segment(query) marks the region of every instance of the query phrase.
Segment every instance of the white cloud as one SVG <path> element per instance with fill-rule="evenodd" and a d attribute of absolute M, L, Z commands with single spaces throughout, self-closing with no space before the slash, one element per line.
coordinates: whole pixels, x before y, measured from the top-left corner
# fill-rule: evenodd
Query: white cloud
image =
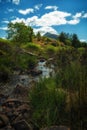
<path fill-rule="evenodd" d="M 18 18 L 18 17 L 15 19 L 10 21 L 13 23 L 17 23 L 16 22 L 20 23 L 23 22 L 27 25 L 31 26 L 35 26 L 36 24 L 37 19 L 38 21 L 38 17 L 37 16 L 33 16 L 33 17 L 25 19 L 23 18 Z"/>
<path fill-rule="evenodd" d="M 7 30 L 7 27 L 0 27 L 0 30 Z"/>
<path fill-rule="evenodd" d="M 10 21 L 14 24 L 17 22 L 19 23 L 24 22 L 25 24 L 25 20 L 26 19 L 22 18 L 21 19 L 17 17 L 16 19 Z"/>
<path fill-rule="evenodd" d="M 42 26 L 40 27 L 47 26 L 53 26 L 65 24 L 67 23 L 66 17 L 71 16 L 71 14 L 66 12 L 56 11 L 52 11 L 54 12 L 47 13 L 43 15 L 43 16 L 39 18 L 38 16 L 34 16 L 30 18 L 24 19 L 25 18 L 18 19 L 20 18 L 15 18 L 17 19 L 13 20 L 14 24 L 15 22 L 19 22 L 23 21 L 26 25 L 37 26 Z"/>
<path fill-rule="evenodd" d="M 34 17 L 28 18 L 26 19 L 25 24 L 28 25 L 33 26 L 37 26 L 38 18 L 37 16 L 32 16 Z"/>
<path fill-rule="evenodd" d="M 80 21 L 80 19 L 74 19 L 66 22 L 69 24 L 75 25 L 78 24 Z"/>
<path fill-rule="evenodd" d="M 86 40 L 84 39 L 80 39 L 81 42 L 86 42 Z"/>
<path fill-rule="evenodd" d="M 69 24 L 75 25 L 79 23 L 80 22 L 80 18 L 78 18 L 82 15 L 80 14 L 76 14 L 74 18 L 70 20 L 65 19 L 70 16 L 71 16 L 71 14 L 66 12 L 58 11 L 52 11 L 54 12 L 47 13 L 43 15 L 39 18 L 38 16 L 34 16 L 30 18 L 25 19 L 23 18 L 19 19 L 21 18 L 17 18 L 14 20 L 12 20 L 13 23 L 18 22 L 22 22 L 22 21 L 27 25 L 41 27 L 46 27 L 44 26 L 48 27 L 60 25 Z"/>
<path fill-rule="evenodd" d="M 21 8 L 18 12 L 24 15 L 26 15 L 30 13 L 33 13 L 34 11 L 34 9 L 30 8 L 29 9 L 21 10 Z"/>
<path fill-rule="evenodd" d="M 54 12 L 47 13 L 41 17 L 41 18 L 37 20 L 37 26 L 52 26 L 66 24 L 67 23 L 66 18 L 66 17 L 71 16 L 71 14 L 66 12 L 56 11 L 52 11 Z"/>
<path fill-rule="evenodd" d="M 83 18 L 87 18 L 87 14 L 86 12 L 83 16 Z"/>
<path fill-rule="evenodd" d="M 28 26 L 28 25 L 33 27 L 35 28 L 34 31 L 36 32 L 40 31 L 42 35 L 47 32 L 49 31 L 49 32 L 57 34 L 55 33 L 57 33 L 55 29 L 54 30 L 52 26 L 56 26 L 60 25 L 69 24 L 75 25 L 79 23 L 80 22 L 80 18 L 78 17 L 82 16 L 80 14 L 76 14 L 74 19 L 71 14 L 71 13 L 59 11 L 53 11 L 48 13 L 47 13 L 43 15 L 39 18 L 38 16 L 34 16 L 29 18 L 24 19 L 26 18 L 17 18 L 11 21 L 11 22 L 15 23 L 18 22 L 20 22 L 18 23 L 23 22 Z M 67 17 L 71 17 L 72 18 L 71 20 L 67 20 Z M 34 27 L 38 27 L 38 29 L 36 28 Z"/>
<path fill-rule="evenodd" d="M 50 27 L 46 26 L 48 27 L 43 27 L 36 29 L 34 29 L 35 34 L 38 32 L 42 33 L 40 34 L 43 35 L 48 32 L 52 33 L 53 34 L 58 34 L 56 30 L 54 28 Z"/>
<path fill-rule="evenodd" d="M 17 5 L 20 3 L 20 0 L 13 0 L 12 2 Z"/>
<path fill-rule="evenodd" d="M 46 6 L 45 9 L 52 9 L 56 11 L 58 8 L 57 6 Z"/>
<path fill-rule="evenodd" d="M 43 4 L 37 4 L 39 5 L 35 5 L 34 7 L 37 11 L 38 10 L 42 7 Z"/>
<path fill-rule="evenodd" d="M 81 13 L 77 13 L 72 17 L 75 19 L 82 17 L 82 13 L 84 12 L 79 12 Z"/>

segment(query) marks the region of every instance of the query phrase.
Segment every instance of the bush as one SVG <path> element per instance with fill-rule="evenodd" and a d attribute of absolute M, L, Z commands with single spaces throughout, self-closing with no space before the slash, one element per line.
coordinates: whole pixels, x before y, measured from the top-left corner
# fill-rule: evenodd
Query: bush
<path fill-rule="evenodd" d="M 33 51 L 38 51 L 40 48 L 40 46 L 34 43 L 28 43 L 21 45 L 24 46 L 22 47 L 32 52 Z"/>
<path fill-rule="evenodd" d="M 56 48 L 54 46 L 50 45 L 49 44 L 46 48 L 45 52 L 46 50 L 46 52 L 49 56 L 53 56 L 56 52 Z"/>
<path fill-rule="evenodd" d="M 28 55 L 29 54 L 18 54 L 16 60 L 15 65 L 22 69 L 23 70 L 28 69 L 26 70 L 31 69 L 35 66 L 35 65 L 37 62 L 37 61 L 36 57 Z"/>
<path fill-rule="evenodd" d="M 31 91 L 29 96 L 30 98 L 30 102 L 31 104 L 33 109 L 32 120 L 39 128 L 41 127 L 53 125 L 57 124 L 61 124 L 61 123 L 63 120 L 63 115 L 66 102 L 66 95 L 65 91 L 61 90 L 63 89 L 58 89 L 56 88 L 54 80 L 50 79 L 46 79 L 42 80 L 38 83 L 37 84 Z"/>

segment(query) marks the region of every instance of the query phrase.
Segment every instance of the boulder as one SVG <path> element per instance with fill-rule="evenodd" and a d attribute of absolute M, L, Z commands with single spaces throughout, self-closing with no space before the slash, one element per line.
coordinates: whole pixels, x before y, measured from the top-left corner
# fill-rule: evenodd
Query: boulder
<path fill-rule="evenodd" d="M 8 117 L 6 115 L 2 114 L 0 114 L 0 128 L 2 128 L 6 126 L 7 124 L 8 126 L 9 121 Z"/>
<path fill-rule="evenodd" d="M 12 93 L 12 95 L 16 98 L 17 97 L 18 99 L 19 95 L 22 99 L 23 98 L 28 96 L 28 91 L 29 91 L 27 87 L 23 87 L 23 86 L 18 84 L 14 89 Z"/>
<path fill-rule="evenodd" d="M 14 123 L 13 126 L 15 129 L 16 130 L 32 130 L 32 128 L 25 120 L 21 120 L 19 121 Z"/>
<path fill-rule="evenodd" d="M 37 76 L 43 73 L 42 72 L 41 70 L 31 70 L 31 75 L 33 76 Z"/>
<path fill-rule="evenodd" d="M 0 82 L 6 82 L 8 80 L 9 76 L 7 72 L 0 72 Z"/>

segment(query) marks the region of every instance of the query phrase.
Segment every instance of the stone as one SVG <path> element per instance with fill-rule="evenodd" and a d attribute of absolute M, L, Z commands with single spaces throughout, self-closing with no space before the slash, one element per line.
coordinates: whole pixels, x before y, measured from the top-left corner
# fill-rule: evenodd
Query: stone
<path fill-rule="evenodd" d="M 43 73 L 42 72 L 41 70 L 32 70 L 31 73 L 32 76 L 37 76 Z"/>
<path fill-rule="evenodd" d="M 13 126 L 15 129 L 16 130 L 32 130 L 31 126 L 24 120 L 21 120 L 21 121 L 14 123 Z"/>
<path fill-rule="evenodd" d="M 6 82 L 7 81 L 9 77 L 7 72 L 0 72 L 0 82 Z"/>
<path fill-rule="evenodd" d="M 7 124 L 8 126 L 9 121 L 8 117 L 6 115 L 2 114 L 0 114 L 0 128 L 2 128 L 6 126 Z"/>

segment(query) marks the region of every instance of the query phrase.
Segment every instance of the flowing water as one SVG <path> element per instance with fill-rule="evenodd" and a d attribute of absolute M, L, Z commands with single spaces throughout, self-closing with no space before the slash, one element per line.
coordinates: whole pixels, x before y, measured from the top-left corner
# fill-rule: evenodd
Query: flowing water
<path fill-rule="evenodd" d="M 49 68 L 46 64 L 48 62 L 46 61 L 41 62 L 43 61 L 39 61 L 35 69 L 36 70 L 38 71 L 39 70 L 43 72 L 39 75 L 35 76 L 31 76 L 30 73 L 28 76 L 27 74 L 15 75 L 12 81 L 13 84 L 15 85 L 19 83 L 20 84 L 24 86 L 29 86 L 29 84 L 33 81 L 39 81 L 40 78 L 47 78 L 54 75 L 54 66 L 51 64 Z"/>
<path fill-rule="evenodd" d="M 54 75 L 55 74 L 54 69 L 54 67 L 51 63 L 49 67 L 47 65 L 47 61 L 42 62 L 40 61 L 39 61 L 35 69 L 36 70 L 38 71 L 39 70 L 43 72 L 41 74 L 36 76 L 32 76 L 31 74 L 19 74 L 18 70 L 17 72 L 16 70 L 13 76 L 12 75 L 10 81 L 4 84 L 2 84 L 1 83 L 0 88 L 2 87 L 2 93 L 4 93 L 8 95 L 12 95 L 11 94 L 13 90 L 17 85 L 18 84 L 19 84 L 25 87 L 29 87 L 31 83 L 35 81 L 36 82 L 37 82 L 41 79 L 39 78 L 48 78 Z"/>

